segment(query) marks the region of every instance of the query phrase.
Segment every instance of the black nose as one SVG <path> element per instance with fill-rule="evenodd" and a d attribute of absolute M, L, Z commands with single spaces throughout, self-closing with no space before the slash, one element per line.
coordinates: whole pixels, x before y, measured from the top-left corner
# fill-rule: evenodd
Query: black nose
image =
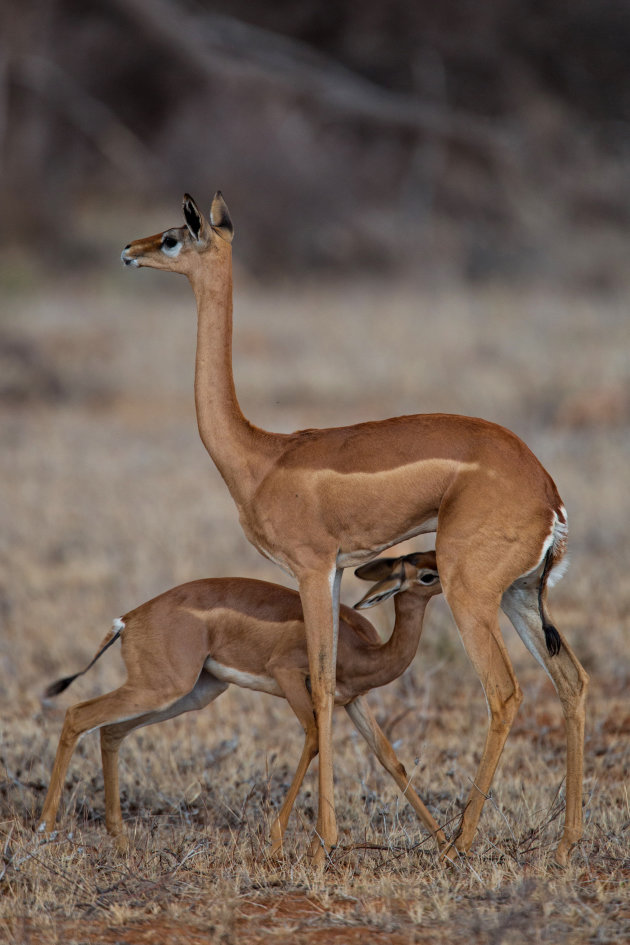
<path fill-rule="evenodd" d="M 132 244 L 128 244 L 125 246 L 125 250 L 129 249 L 131 245 Z"/>

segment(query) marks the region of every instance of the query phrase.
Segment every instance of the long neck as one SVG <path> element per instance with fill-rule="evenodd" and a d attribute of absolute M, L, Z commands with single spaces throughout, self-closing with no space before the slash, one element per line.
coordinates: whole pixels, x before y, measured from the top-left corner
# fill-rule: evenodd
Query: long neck
<path fill-rule="evenodd" d="M 371 646 L 356 655 L 355 668 L 356 672 L 352 674 L 361 677 L 372 688 L 384 685 L 399 677 L 411 663 L 416 653 L 422 631 L 424 615 L 429 598 L 417 596 L 412 593 L 402 593 L 395 596 L 395 625 L 389 640 L 380 645 Z"/>
<path fill-rule="evenodd" d="M 218 253 L 214 254 L 189 277 L 196 298 L 198 314 L 197 345 L 195 375 L 195 399 L 198 428 L 202 440 L 234 497 L 242 495 L 261 475 L 275 436 L 257 428 L 248 422 L 241 411 L 236 394 L 232 370 L 232 269 L 231 248 L 227 245 Z"/>

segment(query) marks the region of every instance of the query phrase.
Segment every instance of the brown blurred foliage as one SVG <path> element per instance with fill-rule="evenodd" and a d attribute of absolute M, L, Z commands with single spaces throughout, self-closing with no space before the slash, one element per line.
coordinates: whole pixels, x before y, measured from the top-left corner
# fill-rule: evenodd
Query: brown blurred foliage
<path fill-rule="evenodd" d="M 225 193 L 237 224 L 240 258 L 258 273 L 403 265 L 452 267 L 466 278 L 551 275 L 606 289 L 625 274 L 625 238 L 630 222 L 630 4 L 618 0 L 502 0 L 429 2 L 425 0 L 229 0 L 10 0 L 3 5 L 0 39 L 0 235 L 56 262 L 95 251 L 99 242 L 77 226 L 77 215 L 91 200 L 98 206 L 174 204 L 186 189 L 205 202 L 217 187 Z"/>

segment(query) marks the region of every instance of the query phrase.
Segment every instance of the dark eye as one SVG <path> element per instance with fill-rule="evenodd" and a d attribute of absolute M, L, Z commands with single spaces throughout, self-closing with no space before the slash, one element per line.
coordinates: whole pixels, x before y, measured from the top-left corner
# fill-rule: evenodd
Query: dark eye
<path fill-rule="evenodd" d="M 178 241 L 174 238 L 170 236 L 165 236 L 162 240 L 162 246 L 168 249 L 176 247 Z"/>
<path fill-rule="evenodd" d="M 438 582 L 438 575 L 434 572 L 425 572 L 420 576 L 419 581 L 420 583 L 426 585 L 431 585 Z"/>

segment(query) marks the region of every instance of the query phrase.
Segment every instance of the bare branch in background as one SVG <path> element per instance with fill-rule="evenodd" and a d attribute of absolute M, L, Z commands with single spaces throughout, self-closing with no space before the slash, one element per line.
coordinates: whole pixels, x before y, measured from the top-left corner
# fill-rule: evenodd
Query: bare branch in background
<path fill-rule="evenodd" d="M 197 14 L 189 12 L 184 5 L 173 0 L 115 0 L 116 6 L 144 32 L 211 81 L 230 77 L 257 84 L 265 83 L 271 93 L 289 95 L 320 109 L 330 117 L 380 126 L 388 130 L 432 135 L 476 150 L 500 164 L 513 164 L 516 159 L 507 136 L 499 133 L 483 120 L 454 111 L 424 104 L 416 97 L 387 90 L 364 78 L 325 55 L 300 42 L 226 16 L 204 12 Z"/>
<path fill-rule="evenodd" d="M 605 285 L 627 270 L 622 263 L 630 220 L 630 78 L 630 7 L 607 1 L 596 8 L 550 0 L 534 19 L 523 3 L 471 5 L 468 0 L 450 0 L 447 6 L 404 0 L 389 5 L 299 1 L 288 4 L 236 4 L 223 0 L 114 0 L 107 4 L 78 4 L 73 0 L 0 4 L 0 200 L 3 206 L 0 234 L 32 241 L 34 213 L 43 254 L 77 241 L 89 253 L 89 239 L 72 227 L 79 198 L 118 199 L 130 189 L 162 199 L 182 186 L 204 188 L 211 177 L 237 195 L 247 221 L 240 246 L 247 263 L 267 272 L 290 267 L 404 265 L 419 257 L 430 270 L 438 260 L 451 259 L 470 279 L 559 268 L 590 284 Z M 284 226 L 272 242 L 266 239 L 270 207 L 284 205 Z M 24 186 L 39 196 L 38 209 L 26 209 L 19 195 Z M 50 241 L 62 208 L 69 222 L 62 240 Z M 332 188 L 337 196 L 332 214 L 323 211 Z M 600 233 L 599 256 L 594 252 L 593 233 Z"/>
<path fill-rule="evenodd" d="M 11 79 L 45 99 L 69 121 L 77 127 L 112 165 L 120 171 L 137 179 L 142 175 L 150 174 L 154 176 L 160 174 L 161 170 L 152 153 L 145 147 L 137 136 L 124 125 L 110 108 L 90 94 L 67 73 L 51 60 L 36 56 L 21 56 L 11 63 Z M 2 130 L 2 110 L 0 101 L 0 143 Z M 0 97 L 2 93 L 2 75 L 0 71 Z"/>
<path fill-rule="evenodd" d="M 0 42 L 0 178 L 3 171 L 5 148 L 5 143 L 8 127 L 9 78 L 8 60 L 7 51 L 5 45 Z"/>

